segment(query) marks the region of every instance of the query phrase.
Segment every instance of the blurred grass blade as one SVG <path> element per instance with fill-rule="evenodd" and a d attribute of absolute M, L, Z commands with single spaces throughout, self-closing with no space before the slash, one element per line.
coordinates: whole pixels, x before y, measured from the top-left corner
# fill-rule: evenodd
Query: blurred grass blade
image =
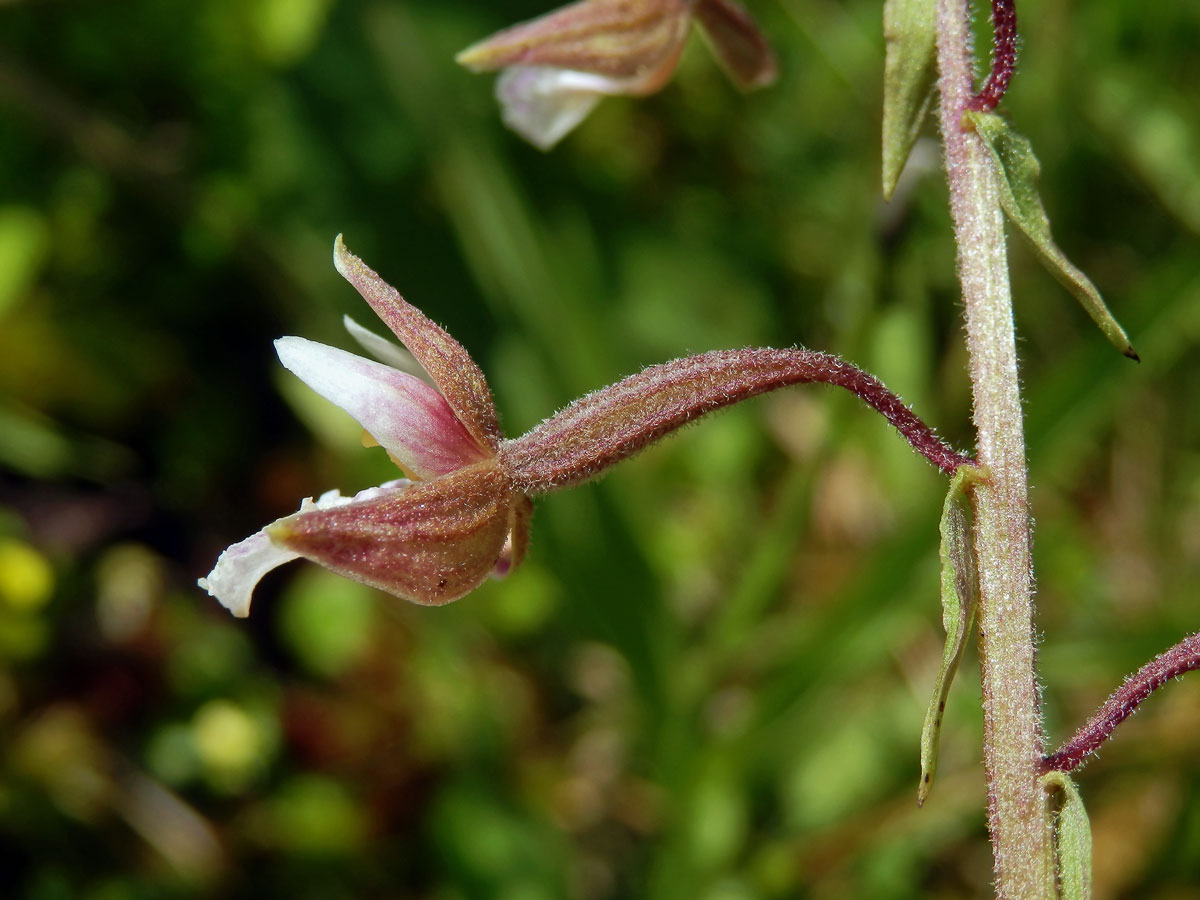
<path fill-rule="evenodd" d="M 939 740 L 946 700 L 964 649 L 978 599 L 978 579 L 975 556 L 966 511 L 967 503 L 966 490 L 982 477 L 982 470 L 969 466 L 961 466 L 954 475 L 944 503 L 940 527 L 941 596 L 946 640 L 942 659 L 922 731 L 920 755 L 920 779 L 918 793 L 918 805 L 923 805 L 930 791 L 937 766 Z"/>
<path fill-rule="evenodd" d="M 1143 69 L 1131 66 L 1112 66 L 1093 83 L 1085 108 L 1087 117 L 1114 152 L 1153 192 L 1165 209 L 1195 234 L 1200 235 L 1200 122 L 1194 114 L 1194 98 L 1157 81 Z"/>
<path fill-rule="evenodd" d="M 883 110 L 882 188 L 885 199 L 891 196 L 924 120 L 931 107 L 935 70 L 936 0 L 886 0 L 884 7 L 884 34 L 886 45 Z"/>
<path fill-rule="evenodd" d="M 1038 190 L 1040 166 L 1028 139 L 1013 130 L 1006 120 L 995 114 L 968 111 L 965 116 L 985 142 L 997 163 L 1000 174 L 1001 202 L 1011 221 L 1019 227 L 1034 245 L 1042 262 L 1059 281 L 1077 298 L 1111 343 L 1127 357 L 1139 360 L 1125 332 L 1109 311 L 1098 291 L 1086 275 L 1069 261 L 1052 239 L 1050 224 Z"/>
<path fill-rule="evenodd" d="M 1092 840 L 1089 820 L 1083 802 L 1073 781 L 1064 772 L 1050 771 L 1039 780 L 1047 792 L 1059 792 L 1062 796 L 1056 823 L 1056 840 L 1057 864 L 1062 900 L 1091 900 L 1091 872 Z"/>

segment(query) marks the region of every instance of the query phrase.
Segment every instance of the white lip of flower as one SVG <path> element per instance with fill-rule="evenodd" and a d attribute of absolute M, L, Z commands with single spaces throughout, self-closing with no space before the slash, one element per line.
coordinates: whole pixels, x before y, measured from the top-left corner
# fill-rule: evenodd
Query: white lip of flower
<path fill-rule="evenodd" d="M 504 124 L 542 150 L 549 150 L 578 125 L 592 110 L 603 96 L 636 93 L 637 80 L 615 79 L 588 73 L 545 66 L 518 66 L 506 68 L 496 81 L 495 94 L 502 108 L 502 117 Z"/>
<path fill-rule="evenodd" d="M 215 598 L 236 617 L 248 617 L 253 591 L 258 582 L 270 571 L 289 562 L 302 558 L 300 554 L 277 545 L 270 540 L 267 526 L 249 537 L 229 547 L 221 553 L 209 576 L 198 579 L 197 584 Z M 379 498 L 389 493 L 402 491 L 413 483 L 407 479 L 398 479 L 359 492 L 352 497 L 343 497 L 337 489 L 323 493 L 315 501 L 308 497 L 302 501 L 299 512 L 334 508 L 354 502 Z"/>

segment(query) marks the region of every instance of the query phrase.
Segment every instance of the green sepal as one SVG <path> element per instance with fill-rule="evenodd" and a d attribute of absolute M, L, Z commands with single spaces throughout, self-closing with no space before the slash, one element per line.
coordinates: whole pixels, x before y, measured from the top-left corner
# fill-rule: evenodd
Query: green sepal
<path fill-rule="evenodd" d="M 1075 785 L 1068 775 L 1059 771 L 1050 771 L 1038 780 L 1048 794 L 1056 792 L 1062 794 L 1056 820 L 1055 841 L 1058 877 L 1062 900 L 1091 900 L 1092 840 L 1089 819 L 1082 800 Z"/>
<path fill-rule="evenodd" d="M 882 188 L 885 199 L 890 198 L 932 103 L 936 61 L 936 18 L 937 0 L 885 0 L 883 16 L 883 27 L 886 46 L 884 83 L 882 143 Z"/>
<path fill-rule="evenodd" d="M 1127 357 L 1139 360 L 1125 332 L 1108 309 L 1097 289 L 1084 273 L 1069 261 L 1052 239 L 1050 223 L 1038 190 L 1040 166 L 1028 139 L 1018 133 L 999 115 L 968 110 L 963 116 L 982 138 L 997 164 L 1000 176 L 1000 195 L 1001 203 L 1008 217 L 1031 241 L 1044 265 L 1079 301 L 1110 342 Z"/>
<path fill-rule="evenodd" d="M 941 566 L 940 585 L 943 625 L 946 632 L 946 640 L 941 663 L 923 726 L 920 747 L 920 778 L 918 792 L 918 805 L 923 805 L 931 789 L 938 762 L 938 745 L 947 697 L 965 647 L 978 600 L 978 574 L 971 533 L 967 517 L 967 490 L 984 477 L 984 469 L 963 465 L 956 470 L 944 502 L 941 520 L 939 557 Z"/>

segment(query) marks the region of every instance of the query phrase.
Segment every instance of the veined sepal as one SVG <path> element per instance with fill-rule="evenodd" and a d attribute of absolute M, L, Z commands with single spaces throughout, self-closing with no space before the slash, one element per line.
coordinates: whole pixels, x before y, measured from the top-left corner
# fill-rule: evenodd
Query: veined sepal
<path fill-rule="evenodd" d="M 267 533 L 274 544 L 327 567 L 336 573 L 422 605 L 443 605 L 476 589 L 497 566 L 514 523 L 511 513 L 519 495 L 493 458 L 430 481 L 414 484 L 401 492 L 330 508 L 297 513 L 268 526 Z M 510 559 L 503 564 L 505 572 L 513 565 Z"/>

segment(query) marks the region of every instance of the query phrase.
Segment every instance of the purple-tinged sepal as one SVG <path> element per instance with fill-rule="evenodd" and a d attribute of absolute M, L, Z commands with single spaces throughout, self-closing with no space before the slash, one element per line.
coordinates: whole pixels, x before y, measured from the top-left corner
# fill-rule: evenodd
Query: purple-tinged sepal
<path fill-rule="evenodd" d="M 345 247 L 339 234 L 334 245 L 334 264 L 340 274 L 350 282 L 426 372 L 470 435 L 483 447 L 493 452 L 498 448 L 501 434 L 490 389 L 480 369 L 464 348 L 443 329 L 409 303 L 389 284 Z"/>
<path fill-rule="evenodd" d="M 267 533 L 276 545 L 318 563 L 336 573 L 422 605 L 442 605 L 475 590 L 496 568 L 509 535 L 514 494 L 509 479 L 491 459 L 431 481 L 415 484 L 404 491 L 326 509 L 302 511 L 268 526 Z"/>
<path fill-rule="evenodd" d="M 777 61 L 768 41 L 749 14 L 732 0 L 696 0 L 693 13 L 697 23 L 722 67 L 733 82 L 745 91 L 768 86 L 774 82 L 778 74 Z"/>

